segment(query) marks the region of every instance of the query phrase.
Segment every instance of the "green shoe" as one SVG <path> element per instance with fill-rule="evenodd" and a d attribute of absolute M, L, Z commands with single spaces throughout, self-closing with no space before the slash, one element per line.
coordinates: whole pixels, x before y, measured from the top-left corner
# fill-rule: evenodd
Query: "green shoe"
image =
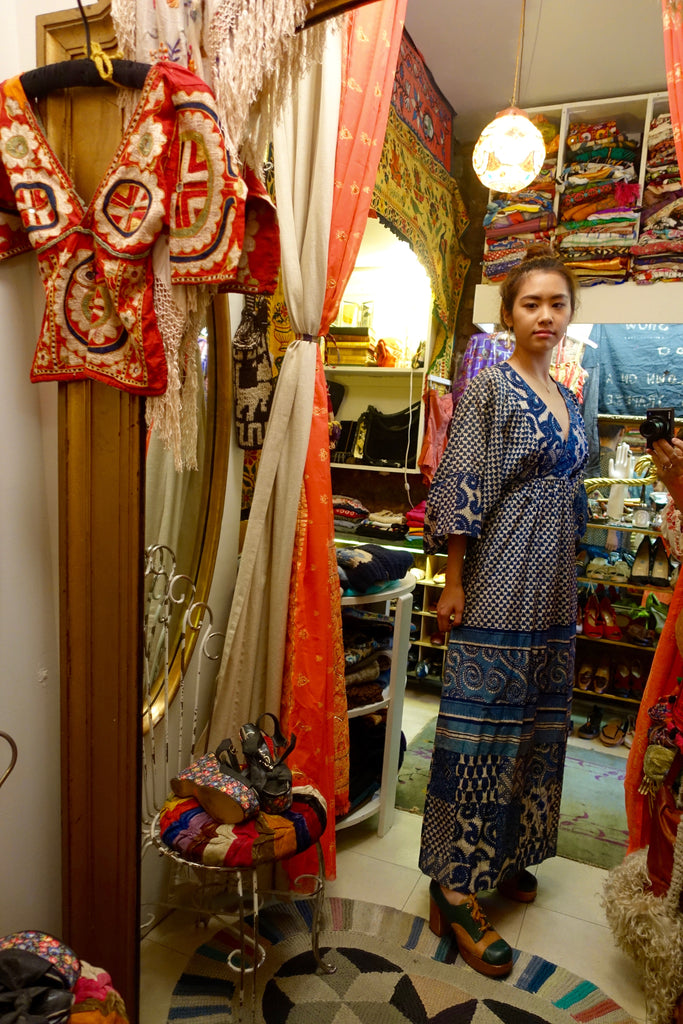
<path fill-rule="evenodd" d="M 430 884 L 430 929 L 438 936 L 443 936 L 451 932 L 454 936 L 461 956 L 473 969 L 487 976 L 501 976 L 509 974 L 513 966 L 512 949 L 491 926 L 474 894 L 470 894 L 464 903 L 457 905 L 451 904 L 444 895 L 439 884 L 433 880 Z"/>

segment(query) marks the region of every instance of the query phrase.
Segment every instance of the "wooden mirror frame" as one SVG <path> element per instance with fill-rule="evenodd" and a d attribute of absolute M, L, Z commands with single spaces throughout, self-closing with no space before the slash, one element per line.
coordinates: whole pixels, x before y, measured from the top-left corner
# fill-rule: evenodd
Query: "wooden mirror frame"
<path fill-rule="evenodd" d="M 61 782 L 62 816 L 62 938 L 85 960 L 106 970 L 124 999 L 130 1024 L 138 1024 L 139 1009 L 141 796 L 142 652 L 145 440 L 144 399 L 94 381 L 76 381 L 58 385 Z M 78 113 L 92 128 L 85 140 L 72 133 L 72 96 L 48 95 L 42 108 L 50 141 L 71 176 L 78 170 L 85 195 L 100 180 L 97 168 L 88 168 L 104 121 L 121 116 L 114 98 L 107 107 L 105 90 L 78 90 Z M 214 417 L 216 429 L 205 482 L 211 513 L 203 526 L 197 596 L 208 597 L 220 533 L 227 474 L 230 416 Z M 86 34 L 77 7 L 36 18 L 38 65 L 83 57 Z M 215 346 L 215 408 L 230 410 L 229 321 L 227 297 L 220 295 L 213 307 L 216 328 L 226 339 L 225 347 Z M 91 39 L 110 53 L 118 48 L 109 12 L 109 0 L 86 7 Z"/>

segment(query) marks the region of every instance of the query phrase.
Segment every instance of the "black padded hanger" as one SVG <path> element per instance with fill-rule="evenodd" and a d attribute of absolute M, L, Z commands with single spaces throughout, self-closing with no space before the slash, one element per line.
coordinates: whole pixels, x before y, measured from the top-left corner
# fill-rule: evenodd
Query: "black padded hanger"
<path fill-rule="evenodd" d="M 142 88 L 151 66 L 145 63 L 118 59 L 111 60 L 113 72 L 111 81 L 102 77 L 95 62 L 91 58 L 91 49 L 90 28 L 81 0 L 77 0 L 80 13 L 85 29 L 87 58 L 83 59 L 59 62 L 25 72 L 19 77 L 26 96 L 40 98 L 56 90 L 77 87 L 94 87 L 114 84 L 134 89 Z"/>

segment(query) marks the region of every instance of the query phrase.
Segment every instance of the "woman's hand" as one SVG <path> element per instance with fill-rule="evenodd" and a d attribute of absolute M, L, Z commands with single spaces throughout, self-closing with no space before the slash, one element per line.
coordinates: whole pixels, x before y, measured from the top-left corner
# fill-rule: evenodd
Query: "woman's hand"
<path fill-rule="evenodd" d="M 675 505 L 679 510 L 683 512 L 683 441 L 675 436 L 671 442 L 664 440 L 655 441 L 651 450 L 654 463 L 657 469 L 659 478 L 667 489 Z"/>
<path fill-rule="evenodd" d="M 662 439 L 654 442 L 651 450 L 653 459 L 660 479 L 670 491 L 671 484 L 683 486 L 683 441 L 675 436 L 671 442 Z"/>
<path fill-rule="evenodd" d="M 448 636 L 450 629 L 461 623 L 465 605 L 465 596 L 462 584 L 458 583 L 451 583 L 447 581 L 439 600 L 436 608 L 438 628 Z"/>

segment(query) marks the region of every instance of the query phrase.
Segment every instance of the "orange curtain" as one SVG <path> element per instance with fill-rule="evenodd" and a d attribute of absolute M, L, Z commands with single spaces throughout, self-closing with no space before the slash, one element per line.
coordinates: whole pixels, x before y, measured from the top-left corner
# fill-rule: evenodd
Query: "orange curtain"
<path fill-rule="evenodd" d="M 321 357 L 318 352 L 312 423 L 297 522 L 289 600 L 281 717 L 286 731 L 297 733 L 297 745 L 291 760 L 293 767 L 311 779 L 327 800 L 328 826 L 322 840 L 326 876 L 336 878 L 335 819 L 348 811 L 349 742 L 341 622 L 341 609 L 334 536 L 329 445 L 327 390 Z M 346 16 L 342 57 L 342 88 L 335 167 L 335 184 L 327 266 L 327 284 L 319 334 L 324 334 L 335 317 L 362 239 L 383 142 L 407 0 L 379 0 Z M 312 850 L 288 861 L 289 878 L 314 868 Z"/>
<path fill-rule="evenodd" d="M 327 284 L 319 334 L 324 335 L 336 317 L 344 290 L 354 266 L 365 228 L 387 125 L 393 83 L 403 29 L 407 0 L 380 0 L 358 8 L 347 17 L 344 30 L 342 58 L 342 92 L 335 166 L 335 186 L 327 265 Z"/>
<path fill-rule="evenodd" d="M 683 5 L 680 0 L 662 0 L 663 36 L 668 96 L 678 165 L 683 175 L 683 142 L 682 129 L 683 107 Z"/>

